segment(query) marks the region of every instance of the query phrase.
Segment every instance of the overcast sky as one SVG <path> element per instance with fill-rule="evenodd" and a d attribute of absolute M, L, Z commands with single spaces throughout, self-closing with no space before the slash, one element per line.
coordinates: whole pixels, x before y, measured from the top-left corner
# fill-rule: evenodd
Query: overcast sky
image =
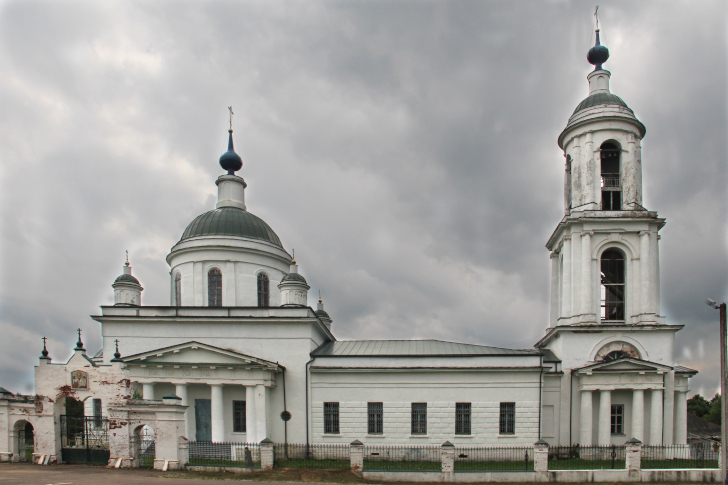
<path fill-rule="evenodd" d="M 543 335 L 548 322 L 550 256 L 544 245 L 563 214 L 563 157 L 556 140 L 576 105 L 588 95 L 586 52 L 593 43 L 592 2 L 372 1 L 326 2 L 41 2 L 25 0 L 0 5 L 0 387 L 29 393 L 44 334 L 55 362 L 69 358 L 79 326 L 90 354 L 100 349 L 99 325 L 88 317 L 113 301 L 112 281 L 121 273 L 125 249 L 144 288 L 143 304 L 169 305 L 167 254 L 193 217 L 215 207 L 219 155 L 226 150 L 227 106 L 234 106 L 236 148 L 243 158 L 247 208 L 270 224 L 289 251 L 294 247 L 301 271 L 312 286 L 308 302 L 313 305 L 320 289 L 338 338 L 428 338 L 528 349 Z M 726 2 L 600 2 L 602 39 L 611 51 L 612 92 L 623 98 L 648 129 L 643 145 L 644 205 L 668 220 L 661 239 L 662 312 L 671 324 L 686 325 L 677 338 L 677 362 L 702 371 L 692 381 L 691 390 L 712 396 L 718 385 L 718 313 L 704 305 L 704 298 L 728 299 L 727 198 Z"/>

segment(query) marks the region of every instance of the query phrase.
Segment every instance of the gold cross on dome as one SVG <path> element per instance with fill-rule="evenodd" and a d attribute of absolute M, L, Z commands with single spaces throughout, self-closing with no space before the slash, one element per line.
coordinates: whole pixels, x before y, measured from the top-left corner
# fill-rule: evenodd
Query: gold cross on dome
<path fill-rule="evenodd" d="M 229 119 L 230 127 L 230 131 L 232 131 L 232 119 L 234 114 L 233 111 L 232 106 L 230 106 L 228 107 L 230 114 Z"/>

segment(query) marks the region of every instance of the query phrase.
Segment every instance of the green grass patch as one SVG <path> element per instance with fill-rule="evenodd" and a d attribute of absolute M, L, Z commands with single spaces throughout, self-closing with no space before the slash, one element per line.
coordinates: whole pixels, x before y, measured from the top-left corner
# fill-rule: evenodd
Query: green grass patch
<path fill-rule="evenodd" d="M 478 461 L 460 461 L 456 460 L 454 466 L 456 472 L 461 471 L 533 471 L 534 465 L 532 461 Z"/>
<path fill-rule="evenodd" d="M 244 461 L 220 459 L 194 458 L 190 458 L 189 463 L 190 465 L 199 466 L 218 466 L 241 467 L 247 467 Z M 260 461 L 256 461 L 258 462 L 253 462 L 252 468 L 260 468 Z"/>
<path fill-rule="evenodd" d="M 394 461 L 364 460 L 363 471 L 441 471 L 442 466 L 440 462 L 429 462 L 425 461 L 421 462 L 413 461 Z"/>
<path fill-rule="evenodd" d="M 350 469 L 350 460 L 316 460 L 294 459 L 289 459 L 285 460 L 276 460 L 273 467 L 280 468 L 313 469 L 326 469 L 331 470 L 346 469 Z"/>
<path fill-rule="evenodd" d="M 613 463 L 612 460 L 590 460 L 578 458 L 571 458 L 567 459 L 561 459 L 549 460 L 548 465 L 548 470 L 584 470 L 607 469 L 626 469 L 626 460 L 615 459 Z"/>

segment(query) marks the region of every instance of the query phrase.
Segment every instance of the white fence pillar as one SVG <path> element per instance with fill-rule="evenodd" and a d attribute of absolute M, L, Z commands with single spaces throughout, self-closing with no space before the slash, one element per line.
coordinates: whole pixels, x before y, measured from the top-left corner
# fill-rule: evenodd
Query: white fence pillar
<path fill-rule="evenodd" d="M 269 471 L 273 469 L 274 463 L 274 444 L 270 439 L 266 438 L 260 442 L 261 469 Z"/>
<path fill-rule="evenodd" d="M 350 467 L 353 472 L 360 475 L 363 471 L 364 446 L 362 442 L 358 440 L 354 440 L 350 445 Z"/>
<path fill-rule="evenodd" d="M 533 456 L 534 462 L 534 472 L 548 472 L 548 462 L 549 444 L 541 439 L 534 444 Z"/>
<path fill-rule="evenodd" d="M 641 452 L 642 442 L 634 438 L 633 438 L 625 443 L 626 447 L 626 468 L 630 475 L 636 472 L 638 475 L 641 468 Z"/>

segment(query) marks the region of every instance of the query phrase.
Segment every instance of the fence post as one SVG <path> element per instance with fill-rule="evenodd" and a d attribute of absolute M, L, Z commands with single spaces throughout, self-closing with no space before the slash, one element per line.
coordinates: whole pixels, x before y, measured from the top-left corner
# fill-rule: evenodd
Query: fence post
<path fill-rule="evenodd" d="M 274 463 L 274 452 L 273 443 L 270 439 L 266 438 L 260 442 L 261 469 L 269 471 L 273 469 Z"/>
<path fill-rule="evenodd" d="M 548 464 L 549 444 L 542 439 L 539 439 L 534 445 L 533 455 L 534 465 L 534 472 L 548 472 Z"/>
<path fill-rule="evenodd" d="M 634 437 L 625 443 L 626 447 L 626 467 L 629 475 L 639 474 L 641 469 L 641 451 L 642 443 Z"/>
<path fill-rule="evenodd" d="M 443 478 L 450 481 L 454 480 L 454 470 L 455 448 L 453 444 L 446 440 L 441 446 L 441 470 L 443 474 L 447 474 Z"/>
<path fill-rule="evenodd" d="M 181 469 L 185 467 L 189 462 L 189 440 L 183 436 L 178 437 L 178 467 Z"/>
<path fill-rule="evenodd" d="M 354 440 L 350 445 L 350 467 L 353 472 L 359 475 L 361 475 L 363 471 L 364 446 L 362 442 L 358 440 Z"/>

